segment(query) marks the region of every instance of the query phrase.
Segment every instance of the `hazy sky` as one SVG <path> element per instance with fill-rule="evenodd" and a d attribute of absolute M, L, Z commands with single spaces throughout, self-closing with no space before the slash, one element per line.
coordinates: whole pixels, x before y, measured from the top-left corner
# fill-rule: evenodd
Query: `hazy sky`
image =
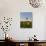
<path fill-rule="evenodd" d="M 21 20 L 22 19 L 27 19 L 25 18 L 32 19 L 32 12 L 21 12 L 20 15 Z"/>

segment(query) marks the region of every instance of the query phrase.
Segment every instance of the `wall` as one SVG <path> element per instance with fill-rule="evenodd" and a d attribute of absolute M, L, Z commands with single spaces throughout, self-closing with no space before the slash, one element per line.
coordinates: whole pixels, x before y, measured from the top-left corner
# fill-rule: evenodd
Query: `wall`
<path fill-rule="evenodd" d="M 45 11 L 46 12 L 46 8 L 43 7 L 40 7 L 40 8 L 33 8 L 30 5 L 28 0 L 0 0 L 0 19 L 3 18 L 5 15 L 6 17 L 12 17 L 13 19 L 12 25 L 10 31 L 8 31 L 8 33 L 10 35 L 10 37 L 13 37 L 13 39 L 16 39 L 16 40 L 28 40 L 29 39 L 29 37 L 31 37 L 35 34 L 37 35 L 37 39 L 39 39 L 39 40 L 44 40 L 45 39 L 45 35 L 46 34 L 45 31 L 46 29 L 45 29 L 45 22 L 46 20 L 45 20 L 45 15 L 46 15 Z M 20 28 L 20 12 L 32 12 L 33 13 L 33 28 L 30 29 L 22 29 Z M 2 35 L 2 33 L 4 34 L 2 31 L 0 31 L 0 35 Z M 4 37 L 0 36 L 0 39 L 4 39 Z M 44 33 L 45 33 L 45 34 Z"/>
<path fill-rule="evenodd" d="M 45 15 L 45 24 L 44 24 L 45 25 L 45 28 L 44 29 L 45 31 L 44 31 L 44 39 L 46 39 L 46 15 Z M 46 13 L 45 13 L 46 14 Z"/>

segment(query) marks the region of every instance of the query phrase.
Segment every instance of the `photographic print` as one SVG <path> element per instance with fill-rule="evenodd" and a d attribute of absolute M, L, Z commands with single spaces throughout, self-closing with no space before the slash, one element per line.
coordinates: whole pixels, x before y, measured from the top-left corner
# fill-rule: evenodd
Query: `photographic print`
<path fill-rule="evenodd" d="M 21 12 L 20 15 L 20 27 L 23 28 L 32 28 L 32 12 Z"/>

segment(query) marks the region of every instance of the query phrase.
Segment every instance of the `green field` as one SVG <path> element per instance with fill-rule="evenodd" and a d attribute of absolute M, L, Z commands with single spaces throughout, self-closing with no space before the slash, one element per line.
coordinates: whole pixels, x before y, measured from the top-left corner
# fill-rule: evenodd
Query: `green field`
<path fill-rule="evenodd" d="M 20 21 L 20 27 L 23 28 L 32 28 L 32 21 Z"/>

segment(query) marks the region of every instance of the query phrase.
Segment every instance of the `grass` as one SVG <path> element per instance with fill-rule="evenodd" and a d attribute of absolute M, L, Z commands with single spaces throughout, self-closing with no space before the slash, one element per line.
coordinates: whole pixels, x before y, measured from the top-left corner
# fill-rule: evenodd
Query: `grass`
<path fill-rule="evenodd" d="M 20 21 L 20 27 L 23 28 L 32 28 L 32 21 Z"/>

